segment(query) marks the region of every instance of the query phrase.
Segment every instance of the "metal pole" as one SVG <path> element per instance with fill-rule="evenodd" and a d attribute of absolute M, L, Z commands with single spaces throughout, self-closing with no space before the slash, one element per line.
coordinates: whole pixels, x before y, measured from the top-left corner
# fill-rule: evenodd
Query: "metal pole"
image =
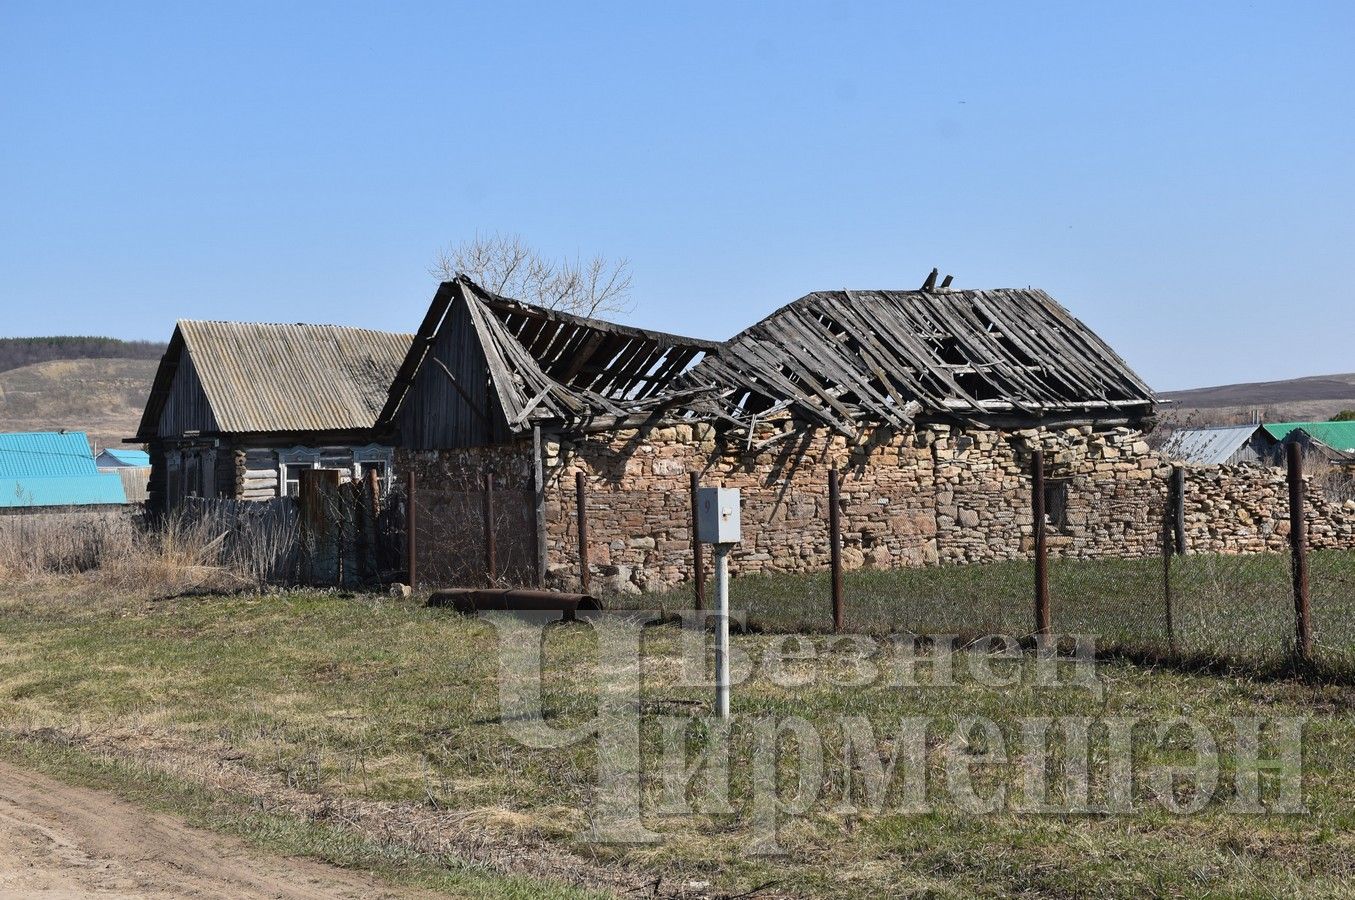
<path fill-rule="evenodd" d="M 837 632 L 843 631 L 845 616 L 843 594 L 843 577 L 841 551 L 842 542 L 840 508 L 840 488 L 838 471 L 834 468 L 829 470 L 829 527 L 833 628 Z"/>
<path fill-rule="evenodd" d="M 1168 483 L 1168 491 L 1164 513 L 1162 536 L 1163 583 L 1165 614 L 1165 621 L 1169 650 L 1174 653 L 1176 648 L 1174 629 L 1173 601 L 1171 577 L 1171 562 L 1176 546 L 1173 523 L 1177 506 L 1177 473 L 1180 467 L 1174 467 L 1171 479 Z"/>
<path fill-rule="evenodd" d="M 408 575 L 411 590 L 417 590 L 418 583 L 417 566 L 417 543 L 416 538 L 417 524 L 416 501 L 416 476 L 412 470 L 407 473 L 406 480 L 406 542 Z"/>
<path fill-rule="evenodd" d="M 581 471 L 576 473 L 576 514 L 578 549 L 580 572 L 580 592 L 587 594 L 590 589 L 590 570 L 587 513 L 587 482 L 585 474 Z"/>
<path fill-rule="evenodd" d="M 699 476 L 697 472 L 690 472 L 691 536 L 693 560 L 695 603 L 695 610 L 704 610 L 706 597 L 705 586 L 705 569 L 701 542 L 698 537 L 697 515 L 698 507 Z"/>
<path fill-rule="evenodd" d="M 715 544 L 714 549 L 715 574 L 717 601 L 717 624 L 715 654 L 716 682 L 716 705 L 717 713 L 722 720 L 728 720 L 730 716 L 729 628 L 728 556 L 731 548 L 731 544 Z"/>
<path fill-rule="evenodd" d="M 1174 533 L 1175 555 L 1185 555 L 1187 550 L 1186 543 L 1185 514 L 1185 474 L 1183 466 L 1175 465 L 1172 471 L 1172 520 Z"/>
<path fill-rule="evenodd" d="M 1302 446 L 1291 442 L 1287 447 L 1291 555 L 1291 566 L 1296 617 L 1296 656 L 1305 663 L 1311 659 L 1312 646 L 1306 528 Z"/>
<path fill-rule="evenodd" d="M 1049 634 L 1051 630 L 1046 531 L 1045 487 L 1043 451 L 1035 450 L 1032 455 L 1031 471 L 1032 479 L 1032 504 L 1034 535 L 1035 573 L 1035 610 L 1036 630 L 1037 634 Z"/>
<path fill-rule="evenodd" d="M 487 578 L 491 587 L 497 583 L 496 534 L 494 514 L 494 478 L 492 472 L 486 472 L 484 476 L 484 521 L 486 556 Z"/>

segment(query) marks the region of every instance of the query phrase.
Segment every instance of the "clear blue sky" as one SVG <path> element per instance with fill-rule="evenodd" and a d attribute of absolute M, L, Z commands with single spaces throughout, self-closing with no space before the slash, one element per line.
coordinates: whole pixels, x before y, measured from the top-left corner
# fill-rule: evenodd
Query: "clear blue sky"
<path fill-rule="evenodd" d="M 199 4 L 0 2 L 0 296 L 4 335 L 79 333 L 167 339 L 176 317 L 333 322 L 413 331 L 434 289 L 427 269 L 440 246 L 480 231 L 515 231 L 551 254 L 606 252 L 633 261 L 637 324 L 721 338 L 815 288 L 915 288 L 933 264 L 955 274 L 958 287 L 1042 286 L 1109 339 L 1156 388 L 1355 370 L 1355 3 L 947 3 Z"/>

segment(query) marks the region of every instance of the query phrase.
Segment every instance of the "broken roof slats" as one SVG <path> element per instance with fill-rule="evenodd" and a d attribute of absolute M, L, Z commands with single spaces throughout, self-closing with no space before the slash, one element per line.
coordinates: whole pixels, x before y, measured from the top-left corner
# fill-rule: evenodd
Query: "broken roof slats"
<path fill-rule="evenodd" d="M 592 383 L 590 389 L 598 393 L 609 396 L 619 393 L 613 389 L 626 378 L 633 369 L 638 360 L 644 359 L 655 350 L 648 342 L 631 339 L 607 367 Z"/>
<path fill-rule="evenodd" d="M 887 405 L 883 400 L 851 366 L 844 365 L 833 349 L 827 346 L 822 335 L 812 334 L 806 324 L 800 321 L 796 311 L 790 310 L 787 315 L 767 324 L 768 335 L 783 342 L 796 341 L 805 357 L 813 362 L 818 371 L 809 373 L 828 391 L 834 382 L 847 381 L 845 387 L 856 394 L 858 404 L 864 404 L 887 421 L 891 418 Z"/>
<path fill-rule="evenodd" d="M 1030 401 L 1037 403 L 1046 393 L 1040 386 L 1031 383 L 1018 369 L 1001 358 L 1008 352 L 991 334 L 983 321 L 973 314 L 972 305 L 965 303 L 938 304 L 946 317 L 956 317 L 969 327 L 953 329 L 961 351 L 969 360 L 973 373 L 991 387 L 998 396 L 1006 396 L 1012 405 L 1026 412 L 1035 412 Z M 998 378 L 990 377 L 990 373 L 998 374 Z"/>
<path fill-rule="evenodd" d="M 1085 394 L 1089 389 L 1105 400 L 1099 384 L 1088 384 L 1088 377 L 1091 373 L 1078 353 L 1061 340 L 1058 327 L 1045 316 L 1042 304 L 1020 303 L 1018 298 L 1007 296 L 1008 292 L 995 291 L 991 292 L 976 292 L 981 303 L 986 303 L 989 294 L 993 295 L 993 305 L 985 307 L 990 317 L 996 317 L 1009 340 L 1022 342 L 1022 352 L 1029 357 L 1038 358 L 1056 357 L 1061 363 L 1057 366 L 1046 366 L 1045 394 L 1049 402 L 1059 402 L 1059 394 L 1053 391 L 1054 383 L 1063 384 L 1065 397 L 1075 392 Z M 1019 304 L 1029 319 L 1023 327 L 1008 318 L 1009 308 Z M 1037 341 L 1040 346 L 1031 346 L 1030 341 Z"/>
<path fill-rule="evenodd" d="M 748 340 L 742 341 L 736 350 L 732 348 L 717 358 L 723 361 L 746 360 L 754 363 L 751 374 L 753 386 L 759 378 L 778 383 L 782 397 L 788 396 L 802 400 L 801 407 L 830 427 L 855 434 L 855 428 L 849 424 L 853 419 L 853 413 L 813 384 L 807 384 L 814 394 L 808 394 L 782 371 L 786 360 L 773 358 L 758 335 Z M 839 420 L 815 400 L 821 400 L 843 417 Z M 763 394 L 772 403 L 776 402 L 778 395 L 764 390 Z M 740 379 L 750 377 L 737 369 L 732 372 Z"/>
<path fill-rule="evenodd" d="M 919 401 L 926 405 L 936 405 L 939 401 L 956 396 L 972 406 L 977 398 L 972 397 L 949 373 L 937 367 L 935 353 L 915 332 L 917 320 L 915 315 L 910 323 L 894 314 L 898 311 L 895 304 L 886 305 L 886 301 L 873 299 L 876 307 L 871 319 L 889 338 L 910 354 L 908 358 L 914 365 L 925 383 L 929 381 L 934 385 L 931 389 L 920 392 Z"/>
<path fill-rule="evenodd" d="M 1151 411 L 1153 394 L 1109 347 L 1044 293 L 1031 290 L 822 292 L 805 296 L 721 344 L 642 330 L 530 306 L 483 291 L 466 279 L 442 286 L 481 311 L 476 328 L 494 349 L 487 353 L 496 389 L 509 394 L 503 406 L 515 422 L 591 423 L 632 421 L 661 409 L 686 420 L 718 420 L 748 430 L 759 415 L 794 405 L 806 418 L 853 436 L 864 419 L 903 425 L 924 409 L 959 416 L 1019 412 L 1029 415 L 1102 409 Z M 386 409 L 399 408 L 395 393 L 404 382 L 399 377 Z M 427 345 L 423 328 L 415 348 Z"/>
<path fill-rule="evenodd" d="M 889 399 L 894 406 L 903 407 L 907 402 L 901 391 L 916 394 L 914 389 L 901 383 L 907 379 L 894 379 L 885 367 L 890 365 L 889 355 L 880 345 L 868 327 L 854 327 L 850 315 L 844 315 L 844 308 L 834 308 L 834 321 L 846 328 L 848 334 L 856 343 L 864 357 L 863 361 L 888 395 Z M 810 316 L 811 321 L 827 327 L 825 317 L 821 315 Z"/>
<path fill-rule="evenodd" d="M 849 303 L 843 303 L 833 298 L 828 298 L 827 304 L 838 322 L 846 327 L 864 348 L 875 356 L 874 367 L 885 377 L 898 383 L 898 389 L 912 396 L 907 399 L 916 399 L 926 395 L 926 390 L 920 381 L 911 376 L 912 368 L 898 364 L 897 352 L 892 355 L 880 342 L 881 335 L 872 333 L 873 329 Z M 901 396 L 896 398 L 900 405 L 907 402 Z M 853 296 L 848 292 L 849 299 Z"/>
<path fill-rule="evenodd" d="M 1053 327 L 1050 331 L 1057 333 L 1075 360 L 1080 362 L 1086 359 L 1089 352 L 1103 364 L 1095 370 L 1087 370 L 1085 382 L 1095 382 L 1104 386 L 1107 376 L 1114 376 L 1122 393 L 1129 399 L 1143 394 L 1151 397 L 1151 391 L 1113 350 L 1083 323 L 1065 310 L 1054 300 L 1042 291 L 1032 291 L 1045 302 L 1038 305 L 1040 312 Z"/>

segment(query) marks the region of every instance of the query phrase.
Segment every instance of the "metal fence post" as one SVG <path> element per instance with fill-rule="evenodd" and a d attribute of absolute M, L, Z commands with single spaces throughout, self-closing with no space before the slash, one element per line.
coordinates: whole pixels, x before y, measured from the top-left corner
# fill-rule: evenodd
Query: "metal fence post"
<path fill-rule="evenodd" d="M 843 595 L 842 544 L 839 473 L 835 467 L 829 470 L 829 528 L 833 622 L 835 631 L 841 632 L 845 624 L 845 615 Z"/>
<path fill-rule="evenodd" d="M 1291 569 L 1296 619 L 1296 656 L 1300 661 L 1307 662 L 1311 660 L 1312 646 L 1305 509 L 1305 496 L 1303 478 L 1303 449 L 1298 443 L 1289 443 L 1287 447 L 1291 560 Z"/>
<path fill-rule="evenodd" d="M 1035 568 L 1035 611 L 1036 633 L 1046 635 L 1051 632 L 1051 626 L 1047 552 L 1044 465 L 1043 451 L 1038 449 L 1033 451 L 1031 465 Z"/>
<path fill-rule="evenodd" d="M 580 573 L 580 593 L 589 593 L 591 580 L 590 573 L 589 548 L 587 514 L 587 483 L 585 474 L 580 470 L 576 475 L 576 508 L 578 549 Z"/>
<path fill-rule="evenodd" d="M 416 476 L 413 469 L 406 474 L 406 534 L 407 576 L 412 590 L 417 590 L 418 583 L 417 566 L 417 542 L 416 537 L 417 523 L 416 500 Z"/>
<path fill-rule="evenodd" d="M 494 499 L 494 478 L 492 472 L 486 472 L 484 476 L 484 521 L 487 580 L 492 587 L 497 583 L 497 570 L 496 537 Z"/>
<path fill-rule="evenodd" d="M 1185 471 L 1181 465 L 1174 465 L 1172 471 L 1172 525 L 1174 536 L 1174 553 L 1183 556 L 1187 553 L 1187 545 L 1185 521 Z"/>

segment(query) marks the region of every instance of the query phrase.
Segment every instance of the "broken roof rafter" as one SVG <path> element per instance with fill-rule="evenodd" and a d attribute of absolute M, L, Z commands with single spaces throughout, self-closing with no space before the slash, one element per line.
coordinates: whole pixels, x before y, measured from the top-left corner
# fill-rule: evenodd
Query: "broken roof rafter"
<path fill-rule="evenodd" d="M 720 418 L 751 427 L 755 415 L 789 398 L 791 410 L 851 436 L 863 419 L 905 426 L 922 409 L 964 418 L 1006 413 L 1032 417 L 1103 410 L 1131 416 L 1150 413 L 1154 399 L 1151 391 L 1106 344 L 1046 294 L 1035 290 L 989 291 L 846 291 L 809 294 L 743 331 L 693 369 L 691 376 L 737 389 L 727 395 Z"/>
<path fill-rule="evenodd" d="M 489 293 L 465 278 L 442 285 L 381 416 L 389 422 L 452 303 L 465 302 L 486 355 L 489 378 L 513 429 L 546 422 L 588 430 L 663 414 L 670 419 L 714 421 L 749 432 L 768 416 L 782 412 L 854 437 L 868 421 L 905 427 L 924 411 L 953 418 L 1002 420 L 1060 415 L 1095 415 L 1131 420 L 1152 412 L 1153 393 L 1105 343 L 1046 294 L 1037 290 L 819 292 L 795 301 L 723 343 L 691 339 L 548 310 Z"/>
<path fill-rule="evenodd" d="M 464 303 L 486 359 L 488 379 L 499 400 L 511 431 L 550 421 L 579 425 L 586 422 L 627 420 L 712 391 L 708 386 L 675 383 L 694 361 L 720 346 L 716 343 L 611 323 L 527 304 L 486 291 L 467 278 L 459 278 L 441 285 L 404 365 L 395 380 L 380 421 L 385 424 L 392 422 L 454 304 Z"/>

